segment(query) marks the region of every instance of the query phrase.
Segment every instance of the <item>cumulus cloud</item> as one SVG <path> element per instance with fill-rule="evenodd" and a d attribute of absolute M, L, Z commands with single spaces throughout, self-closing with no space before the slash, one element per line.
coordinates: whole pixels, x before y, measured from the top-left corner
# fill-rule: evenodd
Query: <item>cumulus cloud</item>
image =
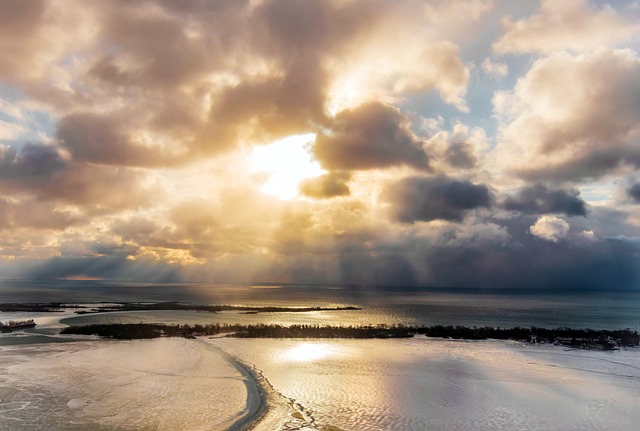
<path fill-rule="evenodd" d="M 425 140 L 424 148 L 427 148 L 433 157 L 433 167 L 437 171 L 451 172 L 455 170 L 466 171 L 471 170 L 479 166 L 484 155 L 489 145 L 489 140 L 483 128 L 476 127 L 472 128 L 460 122 L 456 122 L 453 126 L 451 130 L 439 130 L 432 136 Z"/>
<path fill-rule="evenodd" d="M 422 147 L 422 141 L 411 131 L 409 119 L 396 108 L 380 103 L 370 103 L 355 108 L 346 110 L 337 114 L 329 132 L 318 134 L 313 149 L 315 155 L 325 168 L 333 170 L 358 170 L 382 168 L 398 165 L 406 165 L 421 169 L 429 169 L 429 159 Z"/>
<path fill-rule="evenodd" d="M 60 120 L 57 127 L 57 137 L 63 147 L 69 151 L 75 161 L 124 166 L 157 166 L 179 164 L 184 157 L 176 147 L 164 147 L 157 142 L 147 139 L 142 136 L 136 141 L 127 132 L 127 120 L 114 115 L 109 116 L 85 113 L 69 114 Z"/>
<path fill-rule="evenodd" d="M 30 178 L 35 178 L 49 175 L 65 166 L 65 163 L 58 149 L 54 146 L 37 143 L 27 143 L 18 148 L 0 144 L 0 181 L 5 180 L 23 180 L 28 182 Z"/>
<path fill-rule="evenodd" d="M 385 198 L 392 204 L 392 219 L 404 223 L 411 223 L 419 221 L 446 220 L 460 222 L 468 212 L 476 208 L 487 207 L 491 205 L 492 199 L 490 190 L 485 185 L 477 185 L 465 180 L 459 180 L 443 176 L 429 177 L 416 176 L 403 179 L 391 185 L 385 193 Z"/>
<path fill-rule="evenodd" d="M 436 87 L 445 101 L 455 106 L 462 111 L 468 111 L 464 98 L 470 73 L 459 58 L 459 49 L 455 44 L 448 42 L 443 42 L 427 47 L 415 60 L 414 71 L 408 70 L 403 70 L 403 75 L 396 79 L 393 87 L 394 91 L 399 93 L 416 92 Z M 444 72 L 446 78 L 442 80 Z"/>
<path fill-rule="evenodd" d="M 539 218 L 529 229 L 532 235 L 545 240 L 553 242 L 557 242 L 568 234 L 570 226 L 568 222 L 560 217 L 545 215 Z"/>
<path fill-rule="evenodd" d="M 487 74 L 496 78 L 501 78 L 507 76 L 509 72 L 508 67 L 505 63 L 494 62 L 489 58 L 485 58 L 481 65 L 482 70 Z"/>
<path fill-rule="evenodd" d="M 505 32 L 501 38 L 493 44 L 494 51 L 498 53 L 528 53 L 532 52 L 547 53 L 557 50 L 564 50 L 581 51 L 604 46 L 629 38 L 635 34 L 640 28 L 636 22 L 621 16 L 608 5 L 596 11 L 587 0 L 567 0 L 561 1 L 543 0 L 538 11 L 533 15 L 524 19 L 514 21 L 509 18 L 504 18 L 502 22 Z"/>
<path fill-rule="evenodd" d="M 640 106 L 636 103 L 640 90 L 640 85 L 636 77 L 640 70 L 640 60 L 635 53 L 629 50 L 616 50 L 606 49 L 587 54 L 574 56 L 566 53 L 558 53 L 536 61 L 526 75 L 519 80 L 513 92 L 498 92 L 494 97 L 494 109 L 502 121 L 499 133 L 499 143 L 494 153 L 503 168 L 532 179 L 554 178 L 567 180 L 597 178 L 624 165 L 640 166 L 640 156 L 636 144 L 640 138 Z"/>
<path fill-rule="evenodd" d="M 563 213 L 568 216 L 587 216 L 586 204 L 579 196 L 579 191 L 575 190 L 550 189 L 541 184 L 536 184 L 531 186 L 527 186 L 519 190 L 515 195 L 506 197 L 502 204 L 505 209 L 512 211 L 517 211 L 529 214 Z"/>

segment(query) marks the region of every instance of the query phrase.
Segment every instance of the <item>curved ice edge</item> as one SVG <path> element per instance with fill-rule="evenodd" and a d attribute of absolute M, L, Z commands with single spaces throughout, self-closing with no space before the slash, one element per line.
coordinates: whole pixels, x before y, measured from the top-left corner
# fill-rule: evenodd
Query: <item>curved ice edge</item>
<path fill-rule="evenodd" d="M 278 423 L 277 429 L 316 430 L 320 429 L 311 413 L 295 400 L 279 392 L 268 380 L 260 370 L 251 365 L 228 353 L 218 346 L 211 344 L 203 339 L 198 340 L 218 353 L 241 373 L 247 389 L 247 405 L 243 413 L 227 430 L 232 431 L 244 431 L 275 430 L 275 423 Z M 322 429 L 340 431 L 339 427 L 322 427 Z"/>
<path fill-rule="evenodd" d="M 199 342 L 203 344 L 206 348 L 213 350 L 221 356 L 237 370 L 243 376 L 243 380 L 247 391 L 247 401 L 246 406 L 240 417 L 227 428 L 228 431 L 246 431 L 254 428 L 264 416 L 268 409 L 269 392 L 266 389 L 266 383 L 261 378 L 253 369 L 242 362 L 219 347 L 200 339 Z"/>

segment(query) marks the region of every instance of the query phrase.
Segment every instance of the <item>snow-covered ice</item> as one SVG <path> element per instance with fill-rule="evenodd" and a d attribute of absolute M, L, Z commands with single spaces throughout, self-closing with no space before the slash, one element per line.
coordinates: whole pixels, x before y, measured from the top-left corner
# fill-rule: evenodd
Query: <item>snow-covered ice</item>
<path fill-rule="evenodd" d="M 635 430 L 640 420 L 637 397 L 640 392 L 640 351 L 567 351 L 555 346 L 532 346 L 500 341 L 483 341 L 477 342 L 440 340 L 418 337 L 411 339 L 373 340 L 249 340 L 227 339 L 211 340 L 219 346 L 260 369 L 278 392 L 300 404 L 315 420 L 316 427 L 331 426 L 346 430 L 595 430 Z"/>
<path fill-rule="evenodd" d="M 100 340 L 0 346 L 0 430 L 237 430 L 259 415 L 265 401 L 270 406 L 254 431 L 273 431 L 281 429 L 320 430 L 606 430 L 635 430 L 640 420 L 637 397 L 640 392 L 640 351 L 636 349 L 609 352 L 565 349 L 548 345 L 536 346 L 504 341 L 455 341 L 418 337 L 410 339 L 324 340 L 202 338 L 198 339 L 169 338 L 131 341 Z"/>
<path fill-rule="evenodd" d="M 176 338 L 163 338 L 151 340 L 121 341 L 98 340 L 58 344 L 54 343 L 0 347 L 0 430 L 209 430 L 226 429 L 245 415 L 248 409 L 246 379 L 229 361 L 210 346 L 199 341 Z"/>

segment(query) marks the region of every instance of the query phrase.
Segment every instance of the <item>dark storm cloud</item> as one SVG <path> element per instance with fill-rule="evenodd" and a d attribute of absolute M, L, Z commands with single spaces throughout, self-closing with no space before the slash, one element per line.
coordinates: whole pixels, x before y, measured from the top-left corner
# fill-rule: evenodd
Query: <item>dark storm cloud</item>
<path fill-rule="evenodd" d="M 634 290 L 640 281 L 640 237 L 587 237 L 574 229 L 562 242 L 542 241 L 529 233 L 528 229 L 536 220 L 536 216 L 522 216 L 511 219 L 495 221 L 505 225 L 486 225 L 487 230 L 494 233 L 483 236 L 468 235 L 470 226 L 458 225 L 442 230 L 429 240 L 413 228 L 402 238 L 390 239 L 380 235 L 363 240 L 368 246 L 358 248 L 355 243 L 338 251 L 339 269 L 337 283 L 356 284 L 367 286 L 381 285 L 392 286 L 429 286 L 512 289 L 611 289 Z M 395 268 L 382 265 L 386 261 L 393 264 Z M 393 261 L 390 256 L 399 257 Z M 578 221 L 588 221 L 581 217 Z"/>
<path fill-rule="evenodd" d="M 640 183 L 635 183 L 628 188 L 627 191 L 628 196 L 632 198 L 636 203 L 640 203 Z"/>
<path fill-rule="evenodd" d="M 36 266 L 30 270 L 29 277 L 35 279 L 61 279 L 73 277 L 82 277 L 102 279 L 134 280 L 148 282 L 177 282 L 182 281 L 181 268 L 174 265 L 169 265 L 165 262 L 148 259 L 142 259 L 134 261 L 127 258 L 124 253 L 112 253 L 107 255 L 85 256 L 54 257 Z"/>
<path fill-rule="evenodd" d="M 575 190 L 550 189 L 540 183 L 520 189 L 514 196 L 507 196 L 501 205 L 506 209 L 512 211 L 517 211 L 529 214 L 563 213 L 568 216 L 587 216 L 586 203 L 579 196 L 579 192 Z"/>
<path fill-rule="evenodd" d="M 492 202 L 491 192 L 486 185 L 477 185 L 465 180 L 458 180 L 444 176 L 428 177 L 420 177 L 416 176 L 403 179 L 390 186 L 385 193 L 385 199 L 392 204 L 392 216 L 394 220 L 404 223 L 412 223 L 417 221 L 446 220 L 460 222 L 470 210 L 483 207 L 489 207 Z"/>
<path fill-rule="evenodd" d="M 333 172 L 318 177 L 305 180 L 300 187 L 300 192 L 306 196 L 316 198 L 330 198 L 340 196 L 348 196 L 350 193 L 348 182 L 350 178 L 349 174 L 337 172 Z"/>
<path fill-rule="evenodd" d="M 12 146 L 0 146 L 0 181 L 8 179 L 16 179 L 21 178 L 26 181 L 31 177 L 39 177 L 44 175 L 48 175 L 64 167 L 65 164 L 57 148 L 53 146 L 36 143 L 25 143 L 19 150 Z"/>
<path fill-rule="evenodd" d="M 552 180 L 563 181 L 569 181 L 597 179 L 609 172 L 619 168 L 625 165 L 629 165 L 635 168 L 640 167 L 640 151 L 633 148 L 613 148 L 606 150 L 594 150 L 590 153 L 575 157 L 569 160 L 544 167 L 515 169 L 515 172 L 524 179 L 534 181 Z"/>
<path fill-rule="evenodd" d="M 469 245 L 455 248 L 437 248 L 425 256 L 424 263 L 428 265 L 433 280 L 455 286 L 513 288 L 582 289 L 632 289 L 640 279 L 637 254 L 640 250 L 636 245 L 613 239 L 598 241 L 590 244 L 576 245 L 566 242 L 535 241 L 521 236 L 523 247 L 507 249 L 496 248 L 478 249 Z"/>
<path fill-rule="evenodd" d="M 411 132 L 409 119 L 396 108 L 377 102 L 373 102 L 337 113 L 329 132 L 318 134 L 314 147 L 314 154 L 326 169 L 347 170 L 358 170 L 382 168 L 400 165 L 406 165 L 421 169 L 429 169 L 428 157 L 422 147 L 422 141 Z"/>

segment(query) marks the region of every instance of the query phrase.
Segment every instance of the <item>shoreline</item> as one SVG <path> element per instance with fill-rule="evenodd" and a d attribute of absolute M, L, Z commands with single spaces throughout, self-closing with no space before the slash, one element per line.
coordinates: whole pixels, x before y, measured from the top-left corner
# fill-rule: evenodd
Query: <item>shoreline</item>
<path fill-rule="evenodd" d="M 209 342 L 204 338 L 198 338 L 199 342 L 204 344 L 219 354 L 231 364 L 245 377 L 245 385 L 247 389 L 247 411 L 229 427 L 227 431 L 272 431 L 280 429 L 286 429 L 306 431 L 319 430 L 315 420 L 307 410 L 299 403 L 278 391 L 264 375 L 261 371 L 237 357 L 227 352 L 222 348 L 214 343 Z M 329 429 L 340 431 L 337 427 L 329 428 L 325 427 L 321 429 Z"/>
<path fill-rule="evenodd" d="M 67 326 L 59 334 L 94 335 L 117 339 L 155 338 L 164 337 L 182 337 L 191 338 L 224 334 L 228 337 L 236 338 L 321 339 L 373 339 L 410 338 L 420 334 L 433 338 L 468 340 L 483 340 L 487 339 L 512 340 L 536 344 L 551 344 L 593 350 L 616 350 L 623 347 L 640 347 L 640 332 L 629 330 L 583 330 L 567 328 L 548 329 L 536 327 L 526 328 L 520 327 L 508 328 L 449 326 L 425 326 L 421 327 L 397 325 L 333 326 L 307 325 L 283 325 L 271 324 L 243 325 L 239 324 L 175 325 L 144 323 L 118 324 L 113 323 L 76 326 Z"/>
<path fill-rule="evenodd" d="M 253 429 L 262 419 L 269 410 L 269 395 L 260 378 L 252 369 L 237 358 L 231 355 L 218 346 L 207 342 L 200 337 L 197 341 L 207 349 L 214 351 L 221 356 L 237 370 L 242 375 L 247 391 L 247 404 L 246 411 L 229 426 L 228 431 L 245 431 Z"/>

